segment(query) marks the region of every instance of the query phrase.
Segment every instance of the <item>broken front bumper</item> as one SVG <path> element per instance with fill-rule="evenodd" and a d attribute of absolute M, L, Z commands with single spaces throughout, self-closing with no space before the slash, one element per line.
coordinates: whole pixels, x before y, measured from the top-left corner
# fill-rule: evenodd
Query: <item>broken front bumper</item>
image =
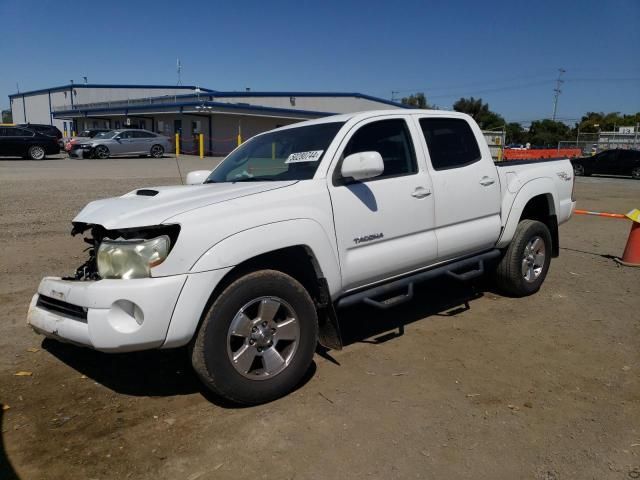
<path fill-rule="evenodd" d="M 128 280 L 71 281 L 53 277 L 44 278 L 30 304 L 27 321 L 35 331 L 48 337 L 105 351 L 133 351 L 160 347 L 166 339 L 173 312 L 188 274 L 165 277 Z"/>

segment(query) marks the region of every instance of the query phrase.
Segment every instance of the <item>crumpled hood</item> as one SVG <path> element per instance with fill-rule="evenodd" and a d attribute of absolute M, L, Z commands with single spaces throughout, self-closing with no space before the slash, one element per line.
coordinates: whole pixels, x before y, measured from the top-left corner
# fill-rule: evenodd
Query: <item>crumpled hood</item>
<path fill-rule="evenodd" d="M 198 185 L 153 187 L 137 189 L 122 196 L 94 201 L 85 206 L 72 222 L 77 222 L 102 225 L 106 229 L 132 228 L 157 225 L 170 218 L 184 212 L 209 205 L 292 185 L 297 181 L 218 183 Z"/>

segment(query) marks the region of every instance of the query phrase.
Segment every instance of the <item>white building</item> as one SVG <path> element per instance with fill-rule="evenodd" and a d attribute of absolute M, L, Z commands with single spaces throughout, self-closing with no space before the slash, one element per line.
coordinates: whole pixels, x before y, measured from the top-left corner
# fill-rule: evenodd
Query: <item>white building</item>
<path fill-rule="evenodd" d="M 183 140 L 182 150 L 188 152 L 196 149 L 195 135 L 203 133 L 205 141 L 205 151 L 209 154 L 226 154 L 236 146 L 238 134 L 245 139 L 263 131 L 299 121 L 335 114 L 385 108 L 407 108 L 400 104 L 358 93 L 312 92 L 223 92 L 189 86 L 77 84 L 18 93 L 9 96 L 14 123 L 40 123 L 56 125 L 66 137 L 88 128 L 144 128 L 171 136 L 179 132 Z"/>

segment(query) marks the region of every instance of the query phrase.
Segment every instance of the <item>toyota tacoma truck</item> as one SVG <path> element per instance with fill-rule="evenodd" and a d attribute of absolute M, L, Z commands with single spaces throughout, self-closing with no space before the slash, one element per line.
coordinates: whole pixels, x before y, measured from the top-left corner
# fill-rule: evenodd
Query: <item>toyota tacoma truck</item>
<path fill-rule="evenodd" d="M 543 283 L 552 258 L 559 254 L 558 226 L 569 219 L 573 210 L 573 169 L 570 160 L 494 163 L 481 131 L 472 118 L 462 113 L 422 110 L 361 112 L 306 121 L 260 134 L 238 147 L 211 171 L 189 172 L 186 185 L 139 189 L 118 197 L 92 201 L 72 221 L 72 235 L 81 234 L 89 245 L 87 261 L 68 277 L 44 277 L 29 307 L 28 322 L 35 331 L 55 339 L 111 353 L 187 346 L 194 369 L 203 383 L 217 395 L 242 405 L 268 402 L 291 391 L 308 370 L 318 343 L 337 350 L 342 346 L 337 312 L 344 307 L 361 303 L 384 310 L 412 299 L 415 283 L 445 275 L 464 281 L 489 272 L 501 290 L 514 297 L 534 294 Z"/>

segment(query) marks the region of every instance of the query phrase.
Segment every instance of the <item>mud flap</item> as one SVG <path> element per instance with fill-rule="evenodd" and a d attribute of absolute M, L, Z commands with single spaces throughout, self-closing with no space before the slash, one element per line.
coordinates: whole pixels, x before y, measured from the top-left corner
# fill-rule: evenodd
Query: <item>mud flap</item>
<path fill-rule="evenodd" d="M 337 315 L 333 304 L 331 301 L 328 288 L 328 284 L 325 278 L 319 278 L 319 296 L 317 306 L 318 312 L 319 332 L 319 336 L 318 340 L 321 345 L 327 348 L 335 350 L 342 350 L 343 345 Z"/>

